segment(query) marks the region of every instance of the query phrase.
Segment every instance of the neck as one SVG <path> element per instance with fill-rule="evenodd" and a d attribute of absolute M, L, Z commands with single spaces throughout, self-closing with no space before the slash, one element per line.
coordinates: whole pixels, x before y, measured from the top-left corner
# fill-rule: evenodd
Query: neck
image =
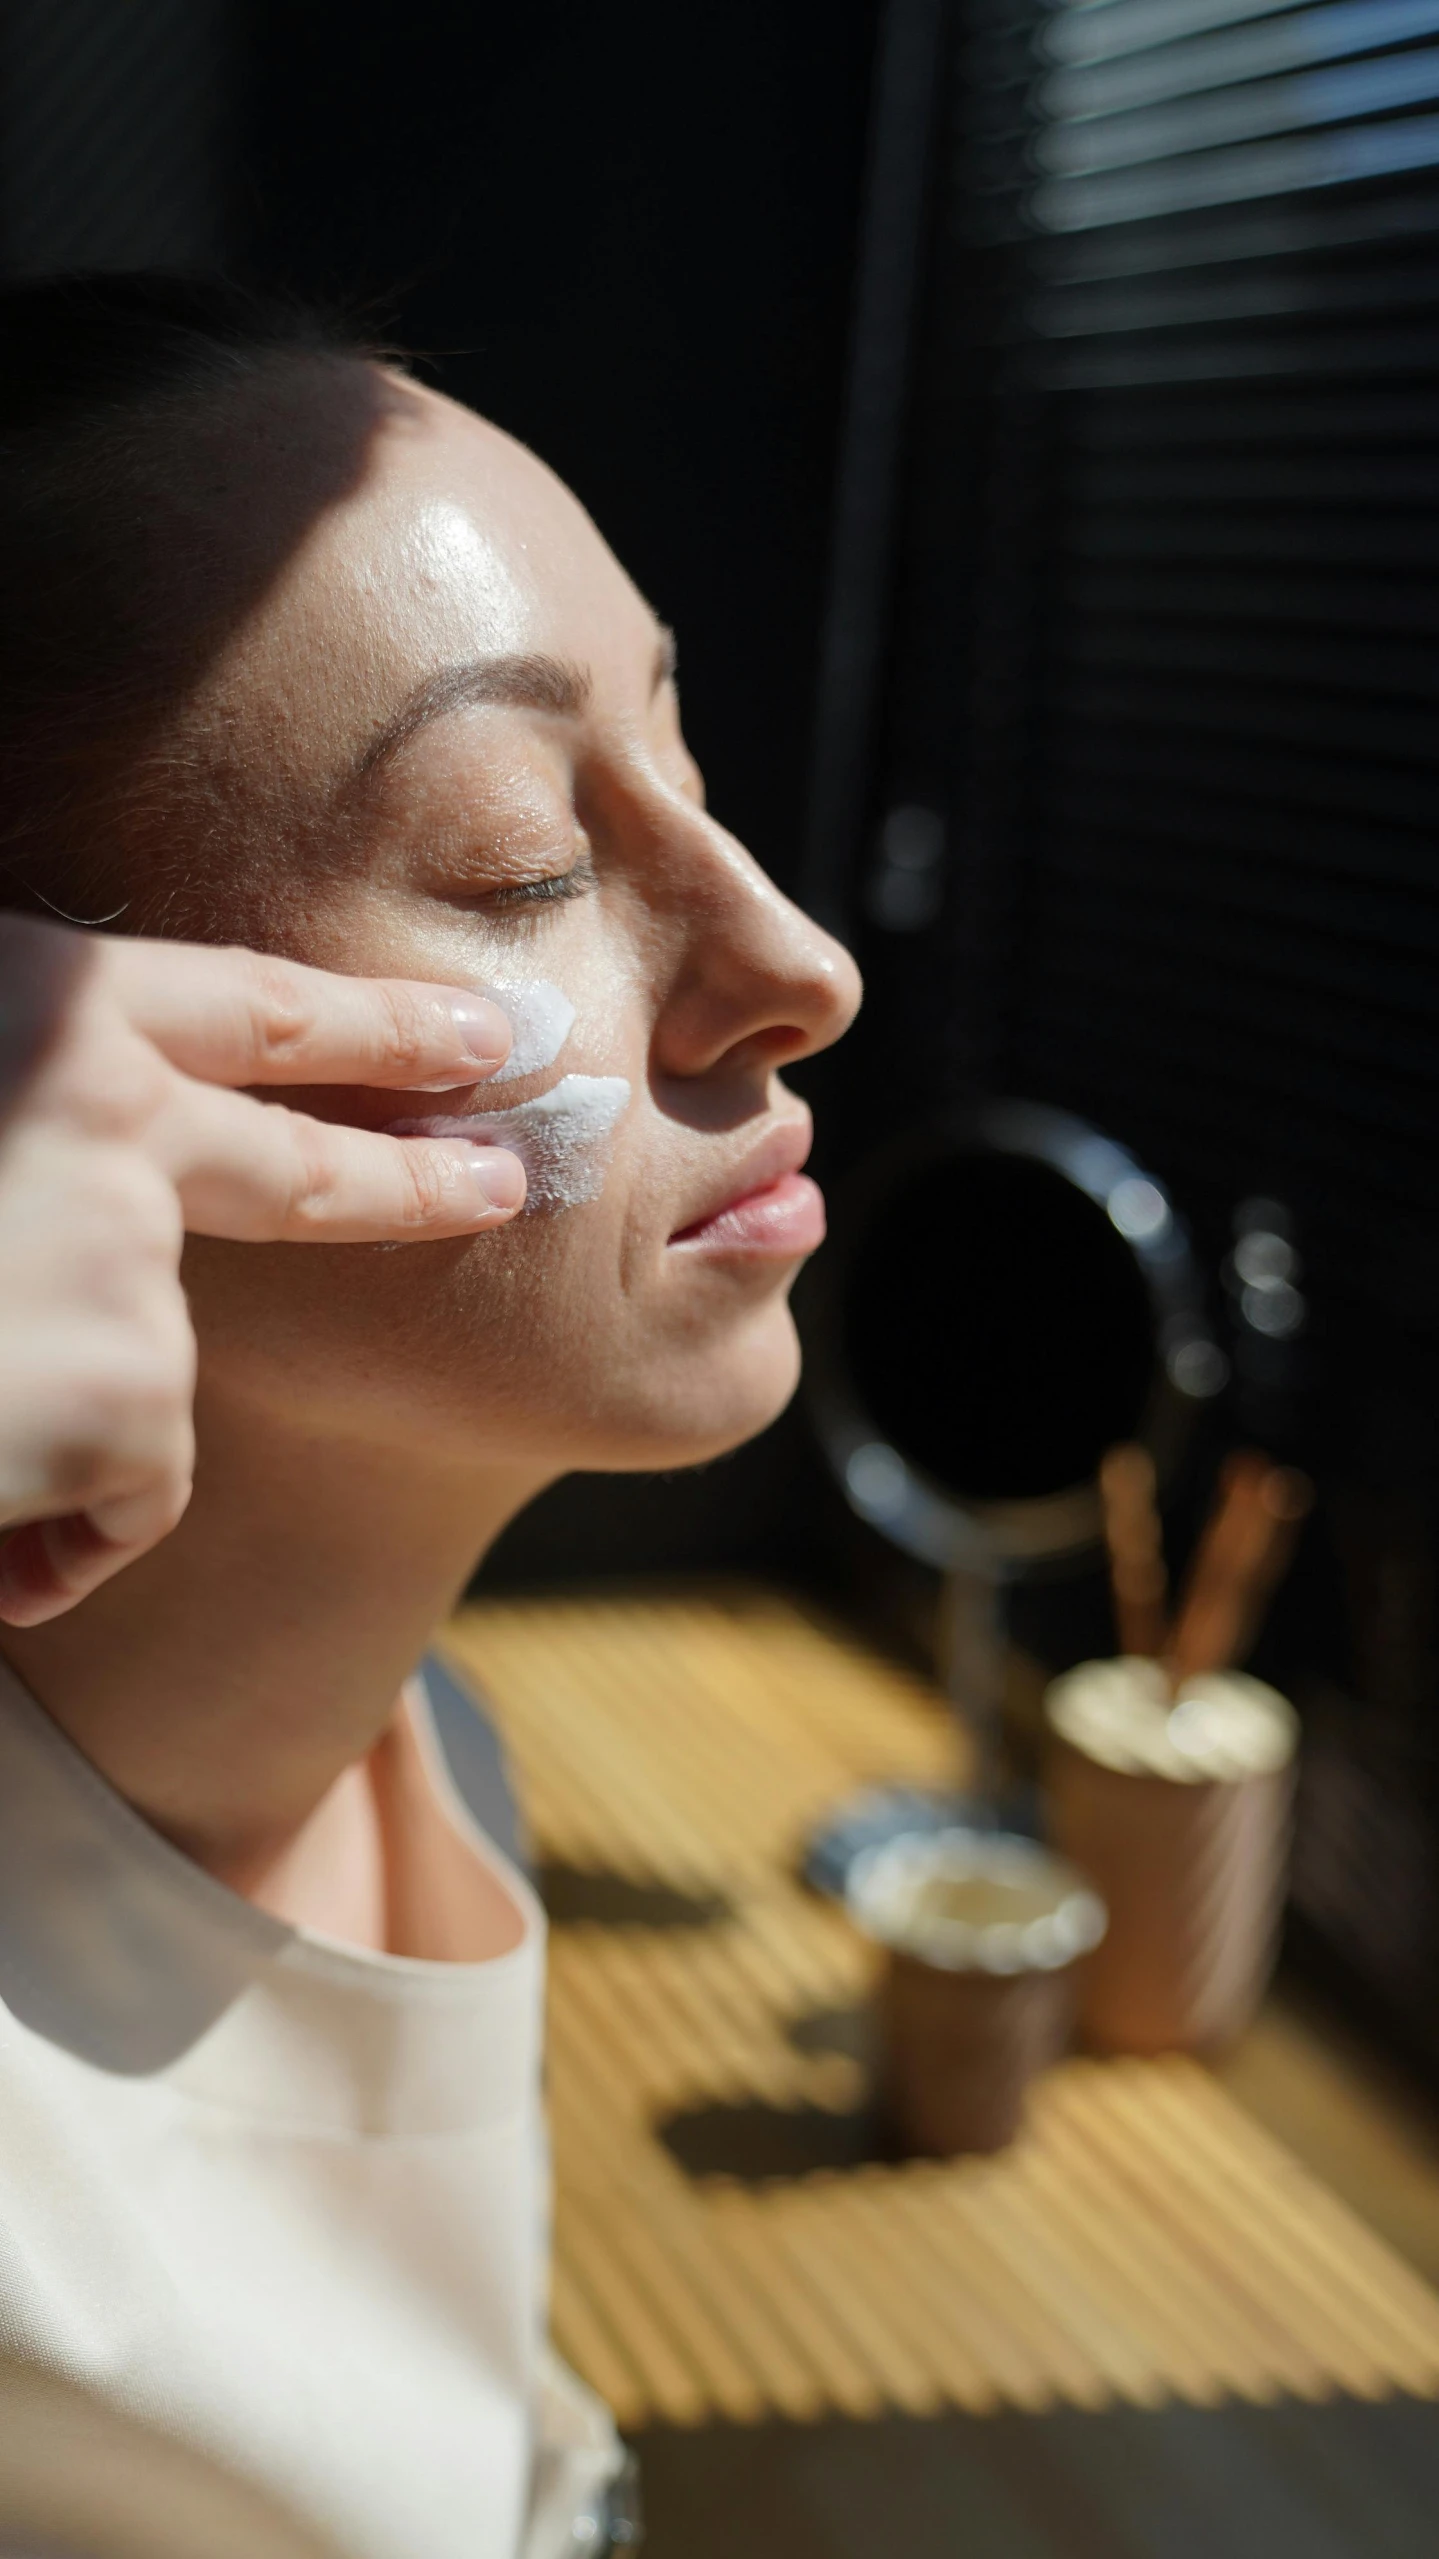
<path fill-rule="evenodd" d="M 368 1441 L 317 1440 L 266 1412 L 261 1421 L 210 1391 L 197 1404 L 199 1453 L 194 1500 L 177 1530 L 72 1613 L 35 1630 L 3 1629 L 3 1652 L 64 1731 L 135 1809 L 201 1865 L 242 1892 L 277 1863 L 341 1775 L 364 1757 L 393 1717 L 398 1692 L 490 1542 L 545 1480 L 507 1469 L 442 1468 Z"/>

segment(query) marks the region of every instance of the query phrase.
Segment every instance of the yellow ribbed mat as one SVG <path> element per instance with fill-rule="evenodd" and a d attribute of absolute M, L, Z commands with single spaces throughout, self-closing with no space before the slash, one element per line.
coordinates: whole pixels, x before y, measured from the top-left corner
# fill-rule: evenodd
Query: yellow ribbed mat
<path fill-rule="evenodd" d="M 805 2166 L 842 2149 L 862 2098 L 862 2070 L 845 2034 L 868 1977 L 868 1957 L 842 1917 L 794 1880 L 795 1854 L 814 1819 L 866 1782 L 948 1777 L 951 1735 L 930 1691 L 772 1593 L 719 1585 L 697 1593 L 488 1602 L 464 1610 L 447 1647 L 485 1689 L 505 1736 L 539 1857 L 551 1870 L 561 1922 L 551 1937 L 550 2086 L 557 2173 L 556 2342 L 629 2425 L 909 2411 L 1328 2396 L 1439 2395 L 1439 2298 L 1197 2067 L 1184 2060 L 1064 2063 L 1036 2091 L 1027 2136 L 1002 2158 L 947 2164 Z M 743 2178 L 725 2170 L 730 2149 L 755 2145 L 796 2173 Z"/>

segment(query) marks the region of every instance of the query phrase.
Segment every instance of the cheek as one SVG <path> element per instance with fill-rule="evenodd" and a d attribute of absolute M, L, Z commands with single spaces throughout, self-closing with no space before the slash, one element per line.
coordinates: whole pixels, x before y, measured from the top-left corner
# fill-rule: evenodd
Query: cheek
<path fill-rule="evenodd" d="M 629 1255 L 622 1198 L 564 1215 L 521 1222 L 505 1233 L 464 1243 L 388 1248 L 234 1247 L 200 1240 L 187 1251 L 185 1275 L 200 1341 L 202 1377 L 292 1431 L 297 1427 L 477 1464 L 536 1463 L 556 1469 L 683 1465 L 717 1453 L 765 1426 L 793 1392 L 799 1357 L 781 1280 L 765 1291 L 667 1286 L 649 1248 Z"/>
<path fill-rule="evenodd" d="M 593 1210 L 525 1219 L 503 1232 L 466 1241 L 387 1247 L 247 1247 L 192 1240 L 183 1269 L 200 1347 L 202 1379 L 287 1428 L 362 1437 L 490 1463 L 537 1453 L 561 1467 L 601 1406 L 632 1397 L 646 1361 L 643 1310 L 628 1297 L 619 1277 L 619 1222 Z"/>
<path fill-rule="evenodd" d="M 572 1392 L 567 1345 L 588 1339 L 583 1278 L 535 1218 L 526 1230 L 456 1242 L 387 1247 L 240 1247 L 196 1240 L 186 1250 L 184 1273 L 200 1347 L 202 1374 L 317 1430 L 374 1430 L 379 1436 L 416 1433 L 439 1444 L 459 1432 L 468 1447 L 488 1420 L 505 1427 Z"/>

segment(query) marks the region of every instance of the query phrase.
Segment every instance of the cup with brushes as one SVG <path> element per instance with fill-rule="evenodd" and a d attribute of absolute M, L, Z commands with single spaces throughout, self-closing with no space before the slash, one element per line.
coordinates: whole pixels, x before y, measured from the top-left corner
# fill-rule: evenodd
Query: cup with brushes
<path fill-rule="evenodd" d="M 1107 1454 L 1099 1474 L 1120 1655 L 1083 1663 L 1049 1684 L 1046 1697 L 1046 1834 L 1102 1894 L 1110 1920 L 1103 1941 L 1087 1952 L 1077 1977 L 1080 2032 L 1089 2048 L 1114 2053 L 1221 2052 L 1254 2016 L 1272 1971 L 1283 1904 L 1298 1736 L 1295 1711 L 1276 1690 L 1242 1670 L 1313 1501 L 1306 1478 L 1254 1451 L 1235 1452 L 1221 1470 L 1217 1499 L 1172 1616 L 1151 1458 L 1138 1446 L 1121 1446 Z"/>
<path fill-rule="evenodd" d="M 852 1918 L 886 1953 L 878 1991 L 881 2111 L 905 2150 L 939 2156 L 1001 2148 L 1019 2131 L 1030 2082 L 1078 2036 L 1104 2053 L 1219 2052 L 1250 2023 L 1272 1971 L 1283 1899 L 1299 1723 L 1279 1692 L 1241 1669 L 1313 1500 L 1307 1479 L 1253 1451 L 1232 1455 L 1172 1618 L 1151 1455 L 1127 1444 L 1105 1456 L 1099 1483 L 1121 1655 L 1080 1665 L 1048 1685 L 1044 1844 L 971 1824 L 888 1839 L 856 1857 L 845 1892 Z"/>
<path fill-rule="evenodd" d="M 877 1787 L 838 1808 L 807 1841 L 803 1871 L 817 1890 L 841 1893 L 858 1928 L 879 1946 L 880 2097 L 890 2133 L 906 2149 L 935 2153 L 998 2147 L 1017 2130 L 1033 2075 L 1070 2040 L 1079 1968 L 1097 1954 L 1106 1924 L 1102 1894 L 1055 1842 L 1041 1841 L 1032 1789 L 1013 1787 L 1006 1725 L 1011 1603 L 1021 1587 L 1088 1569 L 1102 1530 L 1096 1472 L 1106 1447 L 1138 1441 L 1168 1479 L 1198 1415 L 1222 1388 L 1228 1367 L 1207 1326 L 1204 1283 L 1184 1226 L 1161 1183 L 1120 1143 L 1068 1113 L 1025 1100 L 996 1098 L 956 1108 L 882 1142 L 836 1194 L 831 1245 L 803 1293 L 807 1392 L 820 1443 L 852 1515 L 938 1584 L 933 1656 L 957 1723 L 953 1783 L 931 1791 Z"/>

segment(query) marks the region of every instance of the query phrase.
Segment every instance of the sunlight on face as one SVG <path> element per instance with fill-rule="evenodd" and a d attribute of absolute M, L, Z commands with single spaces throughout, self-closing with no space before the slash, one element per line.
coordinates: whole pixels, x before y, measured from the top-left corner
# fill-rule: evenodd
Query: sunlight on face
<path fill-rule="evenodd" d="M 437 395 L 410 387 L 379 435 L 359 486 L 324 515 L 197 695 L 192 716 L 264 772 L 293 821 L 276 846 L 261 911 L 233 927 L 329 967 L 559 991 L 576 1010 L 561 1059 L 509 1084 L 501 1106 L 532 1112 L 564 1077 L 629 1086 L 591 1196 L 547 1201 L 500 1235 L 417 1249 L 355 1248 L 308 1254 L 195 1246 L 188 1271 L 204 1358 L 245 1392 L 309 1410 L 318 1426 L 426 1437 L 445 1451 L 595 1468 L 676 1463 L 726 1447 L 769 1421 L 793 1388 L 797 1361 L 787 1290 L 818 1229 L 815 1201 L 800 1177 L 808 1115 L 776 1071 L 840 1035 L 859 998 L 845 953 L 791 906 L 705 810 L 699 776 L 682 740 L 668 639 L 571 494 L 522 446 Z M 305 1097 L 309 1106 L 377 1125 L 424 1115 L 419 1099 L 373 1093 Z M 447 1112 L 492 1111 L 502 1099 L 479 1090 L 446 1102 Z"/>

